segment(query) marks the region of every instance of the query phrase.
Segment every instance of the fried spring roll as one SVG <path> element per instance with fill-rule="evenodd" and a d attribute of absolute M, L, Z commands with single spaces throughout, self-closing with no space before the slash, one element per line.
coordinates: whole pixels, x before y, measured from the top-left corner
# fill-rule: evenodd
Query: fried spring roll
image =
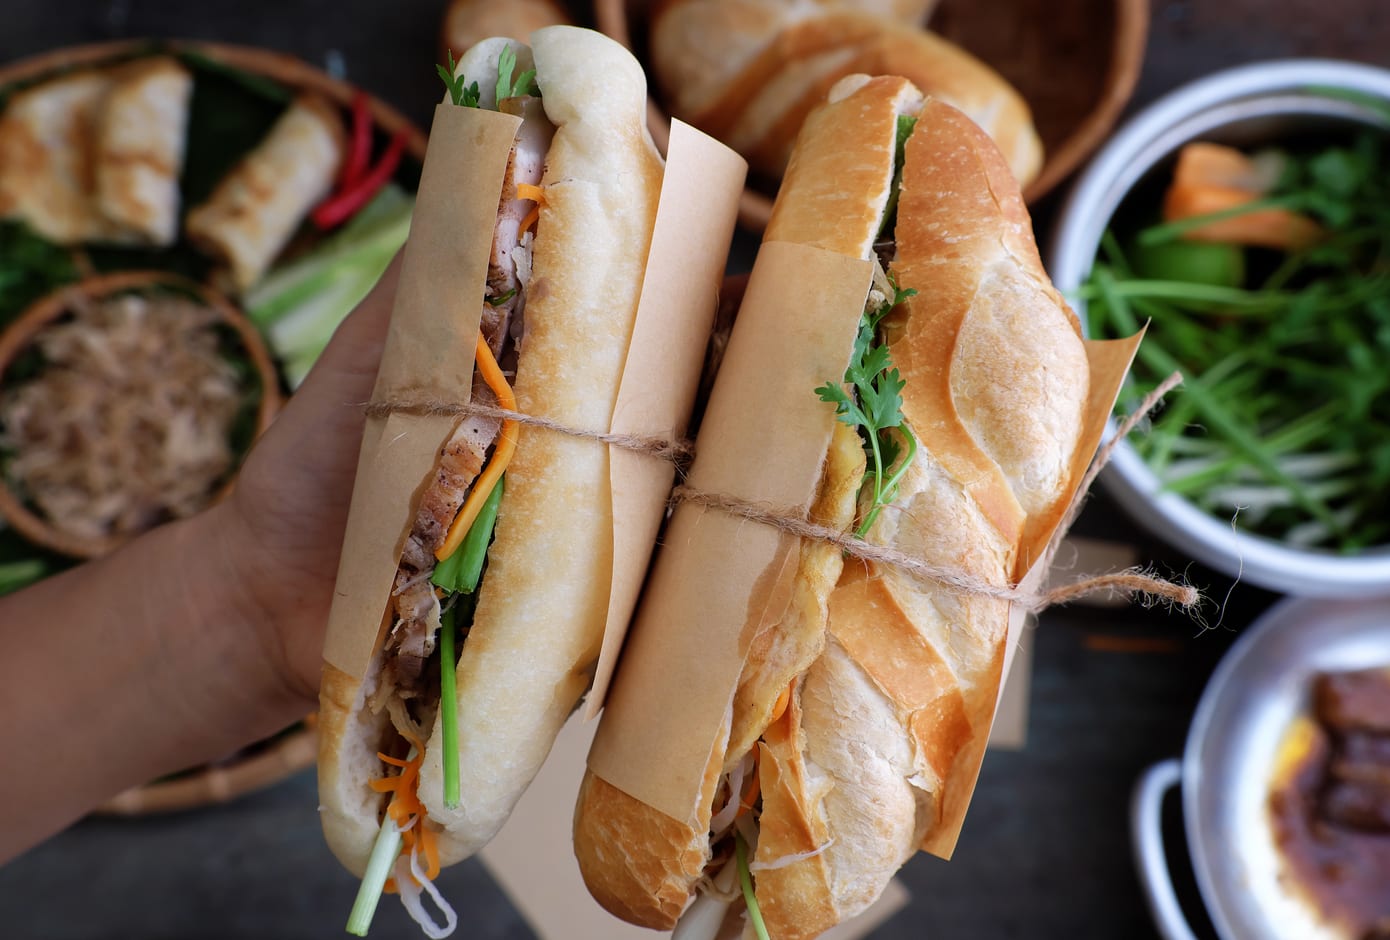
<path fill-rule="evenodd" d="M 180 203 L 179 181 L 183 166 L 192 82 L 191 73 L 171 57 L 160 57 L 136 62 L 113 73 L 114 83 L 99 113 L 96 170 L 96 202 L 100 213 L 132 239 L 158 246 L 171 245 L 177 238 Z"/>
<path fill-rule="evenodd" d="M 296 100 L 254 150 L 250 152 L 220 184 L 206 202 L 190 211 L 186 230 L 192 239 L 227 262 L 236 288 L 244 292 L 257 282 L 269 267 L 311 208 L 329 194 L 344 154 L 344 131 L 340 117 L 331 104 L 316 96 L 304 95 Z"/>
<path fill-rule="evenodd" d="M 111 239 L 114 228 L 99 212 L 94 199 L 95 165 L 94 137 L 97 113 L 112 84 L 109 76 L 99 71 L 82 71 L 15 93 L 0 120 L 0 217 L 21 219 L 44 238 L 62 244 Z"/>

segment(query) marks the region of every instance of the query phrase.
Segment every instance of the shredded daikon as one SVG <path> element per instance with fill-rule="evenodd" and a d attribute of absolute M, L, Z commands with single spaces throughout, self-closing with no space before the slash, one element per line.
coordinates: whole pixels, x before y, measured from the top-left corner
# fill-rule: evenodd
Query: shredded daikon
<path fill-rule="evenodd" d="M 748 846 L 750 856 L 755 850 L 758 840 L 759 831 L 757 822 L 753 819 L 751 814 L 743 814 L 736 817 L 734 826 L 743 837 Z"/>
<path fill-rule="evenodd" d="M 750 862 L 749 871 L 763 871 L 780 869 L 800 861 L 815 857 L 826 851 L 835 842 L 833 837 L 817 848 L 806 852 L 793 853 L 765 862 Z"/>
<path fill-rule="evenodd" d="M 742 896 L 737 883 L 737 863 L 731 857 L 713 878 L 702 877 L 697 885 L 699 892 L 696 898 L 680 917 L 670 940 L 714 940 L 733 903 Z"/>
<path fill-rule="evenodd" d="M 743 792 L 743 785 L 746 777 L 753 765 L 753 755 L 750 750 L 726 775 L 726 783 L 728 791 L 728 798 L 724 806 L 711 820 L 711 837 L 716 840 L 724 835 L 733 823 L 738 812 L 740 800 Z"/>
<path fill-rule="evenodd" d="M 441 940 L 452 935 L 457 926 L 457 915 L 419 865 L 419 846 L 411 852 L 408 859 L 403 855 L 396 863 L 395 879 L 402 903 L 410 916 L 431 940 Z M 421 899 L 421 893 L 427 894 L 444 918 L 443 926 L 438 925 L 425 907 Z"/>

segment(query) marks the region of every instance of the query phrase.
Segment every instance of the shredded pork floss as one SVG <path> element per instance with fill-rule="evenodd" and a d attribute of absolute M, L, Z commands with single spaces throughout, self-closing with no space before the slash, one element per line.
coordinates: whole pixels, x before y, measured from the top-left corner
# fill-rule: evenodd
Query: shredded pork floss
<path fill-rule="evenodd" d="M 71 314 L 39 332 L 33 342 L 44 363 L 38 373 L 0 395 L 0 445 L 6 454 L 6 475 L 22 496 L 60 530 L 80 538 L 97 538 L 134 533 L 171 519 L 192 515 L 207 505 L 235 467 L 230 436 L 255 379 L 244 379 L 220 347 L 216 312 L 180 297 L 128 295 L 99 303 L 74 303 Z"/>

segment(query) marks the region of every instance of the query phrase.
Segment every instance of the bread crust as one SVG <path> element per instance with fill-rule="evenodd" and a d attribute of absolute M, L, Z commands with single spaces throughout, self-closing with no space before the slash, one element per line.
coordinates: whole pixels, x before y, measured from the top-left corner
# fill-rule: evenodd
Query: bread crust
<path fill-rule="evenodd" d="M 380 661 L 376 660 L 361 681 L 331 665 L 324 665 L 321 681 L 318 720 L 319 749 L 317 767 L 320 821 L 331 851 L 348 870 L 360 878 L 364 873 L 380 824 L 379 815 L 383 810 L 384 798 L 370 789 L 367 781 L 385 776 L 377 753 L 390 731 L 390 721 L 385 712 L 375 714 L 366 704 L 380 680 Z"/>
<path fill-rule="evenodd" d="M 446 809 L 442 789 L 442 727 L 437 717 L 427 742 L 418 793 L 440 835 L 440 861 L 451 865 L 478 850 L 498 831 L 544 759 L 562 725 L 588 686 L 606 618 L 611 567 L 611 514 L 607 449 L 589 441 L 522 427 L 512 462 L 474 619 L 457 667 L 461 804 Z M 546 199 L 538 224 L 515 389 L 519 409 L 581 428 L 608 428 L 634 324 L 664 167 L 645 127 L 645 78 L 633 57 L 614 41 L 590 31 L 557 25 L 534 33 L 531 47 L 547 115 L 557 127 L 544 172 Z M 327 841 L 346 866 L 360 872 L 386 800 L 368 791 L 356 761 L 368 750 L 361 733 L 378 728 L 362 714 L 372 674 L 360 685 L 325 665 L 323 703 L 330 716 L 322 728 L 320 787 Z M 382 773 L 372 744 L 373 776 Z"/>
<path fill-rule="evenodd" d="M 940 36 L 870 10 L 768 0 L 690 0 L 671 4 L 654 18 L 652 34 L 652 60 L 673 114 L 706 130 L 746 156 L 753 168 L 775 175 L 784 169 L 804 119 L 824 100 L 828 90 L 844 76 L 858 73 L 903 76 L 925 93 L 953 104 L 981 125 L 1000 147 L 1016 179 L 1024 185 L 1041 170 L 1042 150 L 1027 103 L 995 70 Z"/>
<path fill-rule="evenodd" d="M 606 910 L 633 924 L 666 931 L 674 927 L 710 858 L 709 811 L 694 823 L 676 820 L 657 812 L 591 772 L 586 772 L 577 798 L 573 838 L 574 847 L 581 874 L 592 895 Z M 723 729 L 717 738 L 703 777 L 699 805 L 707 808 L 714 799 L 723 769 L 724 742 L 727 738 L 728 714 Z"/>

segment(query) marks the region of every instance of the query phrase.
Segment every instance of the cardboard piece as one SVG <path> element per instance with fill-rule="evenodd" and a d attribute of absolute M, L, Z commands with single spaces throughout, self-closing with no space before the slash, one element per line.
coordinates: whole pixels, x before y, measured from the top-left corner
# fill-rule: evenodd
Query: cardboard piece
<path fill-rule="evenodd" d="M 1026 746 L 1033 660 L 1034 634 L 1031 629 L 1023 629 L 1020 634 L 1009 669 L 1005 672 L 1000 693 L 987 743 L 988 749 L 1019 750 Z"/>

